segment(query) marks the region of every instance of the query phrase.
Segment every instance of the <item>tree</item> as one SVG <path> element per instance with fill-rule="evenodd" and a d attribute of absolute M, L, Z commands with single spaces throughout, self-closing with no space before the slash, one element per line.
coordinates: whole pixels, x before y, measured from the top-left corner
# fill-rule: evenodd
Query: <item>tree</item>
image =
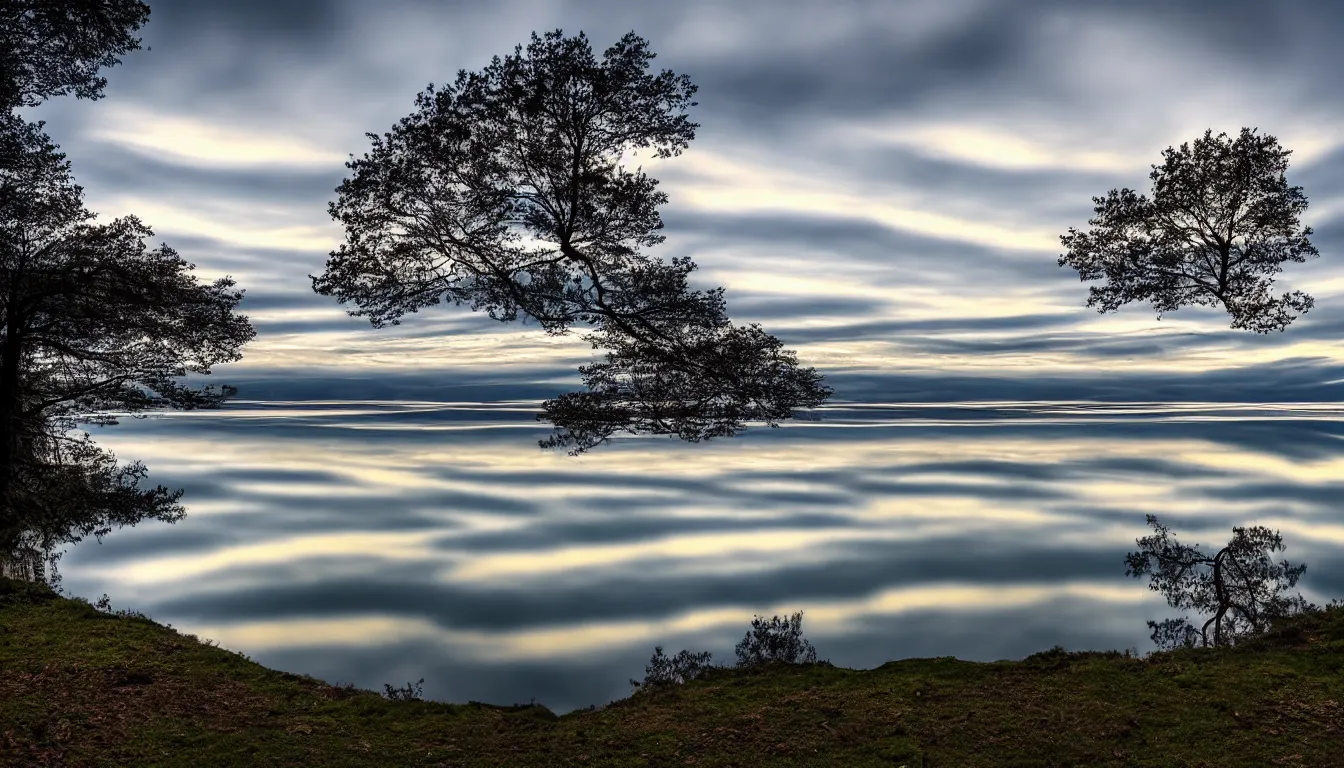
<path fill-rule="evenodd" d="M 1165 149 L 1163 166 L 1152 166 L 1152 199 L 1125 188 L 1094 198 L 1096 216 L 1088 221 L 1091 231 L 1081 233 L 1072 228 L 1060 238 L 1067 251 L 1058 262 L 1076 269 L 1083 281 L 1102 280 L 1104 284 L 1090 287 L 1088 305 L 1107 313 L 1133 301 L 1149 301 L 1159 316 L 1185 306 L 1223 306 L 1232 319 L 1232 327 L 1262 333 L 1283 329 L 1313 306 L 1313 298 L 1297 290 L 1275 297 L 1269 291 L 1284 262 L 1302 262 L 1319 254 L 1307 237 L 1314 232 L 1299 221 L 1308 204 L 1301 187 L 1289 187 L 1285 177 L 1290 150 L 1281 149 L 1276 138 L 1245 127 L 1234 141 L 1223 132 L 1213 137 L 1211 129 L 1193 143 Z"/>
<path fill-rule="evenodd" d="M 139 48 L 140 40 L 132 35 L 147 21 L 150 10 L 146 4 L 137 0 L 0 0 L 0 108 L 9 111 L 20 106 L 34 106 L 52 96 L 74 93 L 79 98 L 98 99 L 107 81 L 97 73 L 101 68 L 116 65 L 121 55 Z"/>
<path fill-rule="evenodd" d="M 646 667 L 646 676 L 641 682 L 630 678 L 629 682 L 634 690 L 647 690 L 662 686 L 680 685 L 700 677 L 713 667 L 711 662 L 712 654 L 708 652 L 693 653 L 684 649 L 671 657 L 666 656 L 661 645 L 655 647 L 655 651 Z"/>
<path fill-rule="evenodd" d="M 234 390 L 180 382 L 188 373 L 207 375 L 214 365 L 240 359 L 240 349 L 255 333 L 246 318 L 233 313 L 243 295 L 227 277 L 202 285 L 191 272 L 195 268 L 166 245 L 147 250 L 144 242 L 153 232 L 133 216 L 98 224 L 82 204 L 82 189 L 72 181 L 69 164 L 37 124 L 30 124 L 11 114 L 0 119 L 0 554 L 22 548 L 47 550 L 147 518 L 171 521 L 180 517 L 179 492 L 138 487 L 146 472 L 140 464 L 122 466 L 73 429 L 80 423 L 116 424 L 117 414 L 137 414 L 163 408 L 189 409 L 216 407 Z"/>
<path fill-rule="evenodd" d="M 754 616 L 751 628 L 735 648 L 738 668 L 754 668 L 773 662 L 789 664 L 816 664 L 816 651 L 810 642 L 802 637 L 801 625 L 803 615 L 800 611 L 787 618 L 773 616 L 768 622 L 761 616 Z M 646 677 L 641 681 L 629 680 L 635 691 L 682 684 L 701 677 L 718 667 L 712 663 L 712 654 L 708 652 L 694 653 L 684 649 L 671 657 L 666 656 L 659 644 L 646 667 Z"/>
<path fill-rule="evenodd" d="M 1210 555 L 1197 546 L 1183 545 L 1171 538 L 1169 529 L 1153 515 L 1147 515 L 1147 522 L 1156 533 L 1135 540 L 1141 549 L 1126 556 L 1126 576 L 1150 577 L 1150 589 L 1161 592 L 1173 608 L 1191 610 L 1208 617 L 1198 629 L 1183 617 L 1148 623 L 1153 642 L 1163 649 L 1185 646 L 1226 646 L 1267 629 L 1272 620 L 1314 608 L 1299 595 L 1288 595 L 1307 567 L 1286 562 L 1274 563 L 1270 553 L 1286 549 L 1279 533 L 1260 526 L 1233 527 L 1233 537 L 1225 547 Z"/>
<path fill-rule="evenodd" d="M 758 666 L 769 662 L 798 663 L 816 663 L 816 652 L 812 644 L 801 636 L 801 624 L 803 615 L 800 610 L 785 620 L 775 615 L 767 622 L 760 616 L 753 617 L 752 628 L 735 648 L 739 667 Z"/>
<path fill-rule="evenodd" d="M 733 327 L 725 319 L 720 326 L 707 329 L 679 329 L 685 346 L 675 350 L 607 328 L 590 335 L 594 348 L 608 348 L 606 362 L 580 367 L 580 374 L 589 391 L 568 393 L 545 403 L 538 417 L 557 426 L 552 436 L 540 443 L 545 448 L 567 447 L 575 455 L 608 440 L 615 432 L 673 434 L 690 442 L 737 435 L 746 419 L 761 419 L 773 425 L 792 416 L 792 409 L 801 404 L 818 405 L 821 376 L 811 369 L 797 370 L 796 355 L 782 348 L 782 342 L 755 326 Z M 715 361 L 738 361 L 738 369 L 711 365 Z M 724 376 L 737 376 L 725 387 Z M 743 371 L 749 365 L 756 369 Z"/>
<path fill-rule="evenodd" d="M 460 71 L 453 86 L 427 89 L 416 98 L 417 109 L 381 137 L 369 133 L 373 149 L 346 165 L 352 172 L 328 210 L 344 226 L 346 239 L 313 282 L 316 292 L 356 306 L 349 314 L 367 317 L 375 328 L 397 323 L 403 315 L 450 300 L 504 321 L 535 319 L 549 334 L 565 334 L 575 325 L 591 327 L 594 346 L 611 348 L 608 361 L 582 371 L 590 391 L 548 402 L 541 415 L 558 426 L 551 445 L 572 445 L 578 452 L 618 431 L 653 431 L 697 439 L 732 434 L 746 421 L 763 421 L 773 426 L 797 409 L 819 406 L 831 393 L 813 369 L 798 369 L 794 356 L 757 326 L 736 327 L 727 318 L 721 289 L 696 291 L 687 282 L 695 266 L 689 259 L 657 260 L 646 251 L 664 240 L 658 207 L 668 200 L 642 168 L 628 169 L 624 159 L 643 150 L 664 159 L 686 149 L 697 127 L 685 113 L 697 88 L 683 74 L 645 72 L 654 56 L 643 39 L 628 33 L 597 60 L 585 35 L 567 38 L 555 30 L 475 73 Z"/>

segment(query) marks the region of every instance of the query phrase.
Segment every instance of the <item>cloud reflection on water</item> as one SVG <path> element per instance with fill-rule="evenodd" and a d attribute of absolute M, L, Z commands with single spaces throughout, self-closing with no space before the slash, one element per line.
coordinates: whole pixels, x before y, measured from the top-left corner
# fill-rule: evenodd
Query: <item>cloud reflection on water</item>
<path fill-rule="evenodd" d="M 654 646 L 711 650 L 726 662 L 753 615 L 806 610 L 805 632 L 825 659 L 857 668 L 916 654 L 985 659 L 1019 657 L 1059 642 L 1071 648 L 1147 647 L 1143 620 L 1168 613 L 1158 596 L 1123 575 L 1122 556 L 1144 532 L 1143 514 L 1161 514 L 1184 538 L 1209 544 L 1225 540 L 1231 526 L 1255 522 L 1284 529 L 1291 559 L 1311 565 L 1303 582 L 1311 599 L 1344 596 L 1344 517 L 1344 409 L 1335 404 L 1021 402 L 835 405 L 819 418 L 696 446 L 661 438 L 627 438 L 578 459 L 534 448 L 548 426 L 535 422 L 536 402 L 239 402 L 220 412 L 177 413 L 96 432 L 100 444 L 149 465 L 154 481 L 186 488 L 189 517 L 175 526 L 148 525 L 75 548 L 63 563 L 67 587 L 77 594 L 101 594 L 274 666 L 368 687 L 425 676 L 427 696 L 454 701 L 541 701 L 559 712 L 624 696 Z"/>

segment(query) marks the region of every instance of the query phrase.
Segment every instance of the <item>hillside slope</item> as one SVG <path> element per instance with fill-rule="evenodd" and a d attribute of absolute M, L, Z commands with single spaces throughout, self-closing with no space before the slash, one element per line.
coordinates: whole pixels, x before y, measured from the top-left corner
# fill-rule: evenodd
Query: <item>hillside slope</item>
<path fill-rule="evenodd" d="M 111 615 L 37 587 L 0 579 L 0 765 L 267 766 L 914 766 L 933 767 L 1150 766 L 1154 768 L 1250 766 L 1344 767 L 1344 609 L 1335 608 L 1287 622 L 1254 644 L 1228 651 L 1192 650 L 1133 659 L 1116 653 L 1045 652 L 1020 662 L 975 663 L 948 659 L 908 659 L 861 671 L 817 665 L 715 670 L 704 679 L 559 717 L 542 707 L 400 701 L 270 669 L 142 618 Z"/>

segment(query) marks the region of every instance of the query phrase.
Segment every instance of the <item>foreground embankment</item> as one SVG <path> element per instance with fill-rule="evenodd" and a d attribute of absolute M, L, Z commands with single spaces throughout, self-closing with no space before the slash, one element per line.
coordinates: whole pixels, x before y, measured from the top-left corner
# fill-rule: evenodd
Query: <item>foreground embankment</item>
<path fill-rule="evenodd" d="M 1233 650 L 1190 650 L 1133 658 L 1117 653 L 1042 652 L 1021 662 L 976 663 L 947 658 L 893 661 L 872 670 L 849 670 L 822 664 L 712 670 L 705 678 L 558 717 L 540 705 L 505 706 L 388 700 L 383 696 L 262 667 L 236 654 L 142 618 L 113 615 L 31 585 L 0 579 L 0 765 L 267 766 L 881 766 L 937 767 L 1150 766 L 1154 768 L 1250 766 L 1344 767 L 1344 608 L 1333 608 L 1283 623 L 1268 635 Z"/>

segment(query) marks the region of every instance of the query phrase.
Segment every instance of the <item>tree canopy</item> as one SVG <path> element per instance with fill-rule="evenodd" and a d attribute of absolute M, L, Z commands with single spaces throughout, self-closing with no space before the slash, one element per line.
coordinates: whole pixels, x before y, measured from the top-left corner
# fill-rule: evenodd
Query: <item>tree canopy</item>
<path fill-rule="evenodd" d="M 0 0 L 0 108 L 7 110 L 20 106 L 34 106 L 50 97 L 72 93 L 81 98 L 96 99 L 101 97 L 107 79 L 99 75 L 99 69 L 117 64 L 120 56 L 139 48 L 140 40 L 133 35 L 147 20 L 150 8 L 138 0 Z"/>
<path fill-rule="evenodd" d="M 687 282 L 696 265 L 688 259 L 658 260 L 646 250 L 664 241 L 659 207 L 669 198 L 641 168 L 628 168 L 627 158 L 640 151 L 666 159 L 686 149 L 698 126 L 686 115 L 696 88 L 685 75 L 647 71 L 654 56 L 645 40 L 629 32 L 598 59 L 584 34 L 566 38 L 559 30 L 539 36 L 475 74 L 462 70 L 450 87 L 430 87 L 416 98 L 416 110 L 382 136 L 370 134 L 371 150 L 346 164 L 350 171 L 329 211 L 347 235 L 313 283 L 316 292 L 356 306 L 349 314 L 367 317 L 375 327 L 397 323 L 405 315 L 449 300 L 503 321 L 534 319 L 550 334 L 564 334 L 576 325 L 592 329 L 589 340 L 609 351 L 607 361 L 582 370 L 588 391 L 549 401 L 540 415 L 558 426 L 550 443 L 583 450 L 619 431 L 653 431 L 695 440 L 734 433 L 748 420 L 776 424 L 797 409 L 818 406 L 831 394 L 813 369 L 799 369 L 792 353 L 754 324 L 738 328 L 727 318 L 721 289 L 698 291 Z"/>
<path fill-rule="evenodd" d="M 1285 176 L 1291 151 L 1281 148 L 1276 138 L 1244 127 L 1236 139 L 1207 130 L 1202 138 L 1163 151 L 1164 164 L 1151 166 L 1152 198 L 1124 187 L 1094 199 L 1096 216 L 1088 221 L 1091 231 L 1079 232 L 1073 228 L 1060 238 L 1067 251 L 1058 262 L 1076 269 L 1083 281 L 1104 281 L 1089 289 L 1088 305 L 1106 313 L 1134 301 L 1149 301 L 1160 317 L 1183 306 L 1222 306 L 1232 318 L 1232 327 L 1262 333 L 1283 329 L 1313 305 L 1313 298 L 1299 291 L 1271 295 L 1274 279 L 1285 262 L 1302 262 L 1319 254 L 1309 240 L 1312 229 L 1299 224 L 1308 202 L 1300 187 L 1289 187 Z"/>
<path fill-rule="evenodd" d="M 1215 553 L 1204 552 L 1198 545 L 1184 545 L 1171 538 L 1169 529 L 1150 514 L 1146 517 L 1155 534 L 1138 539 L 1139 550 L 1126 555 L 1127 575 L 1137 578 L 1149 576 L 1151 589 L 1162 593 L 1173 608 L 1191 610 L 1208 617 L 1198 629 L 1183 617 L 1148 623 L 1153 641 L 1162 649 L 1199 644 L 1205 646 L 1230 646 L 1245 637 L 1264 631 L 1272 620 L 1313 608 L 1300 595 L 1288 594 L 1305 571 L 1307 566 L 1273 561 L 1271 553 L 1285 549 L 1281 534 L 1261 526 L 1234 527 L 1231 541 Z"/>
<path fill-rule="evenodd" d="M 133 216 L 99 224 L 82 203 L 82 190 L 72 179 L 69 164 L 41 129 L 11 114 L 0 120 L 0 425 L 0 551 L 29 536 L 45 547 L 151 517 L 170 520 L 181 515 L 175 492 L 139 489 L 143 466 L 122 466 L 72 429 L 79 423 L 115 423 L 117 414 L 134 414 L 153 409 L 213 407 L 231 394 L 231 389 L 189 385 L 179 380 L 189 374 L 209 374 L 213 365 L 238 360 L 241 348 L 255 333 L 245 317 L 233 313 L 243 295 L 227 277 L 202 285 L 191 272 L 194 268 L 169 247 L 146 248 L 152 231 Z"/>

